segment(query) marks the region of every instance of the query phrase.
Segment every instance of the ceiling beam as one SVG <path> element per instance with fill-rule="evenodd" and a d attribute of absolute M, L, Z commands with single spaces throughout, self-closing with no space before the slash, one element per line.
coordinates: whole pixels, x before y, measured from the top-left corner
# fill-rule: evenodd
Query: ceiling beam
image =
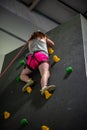
<path fill-rule="evenodd" d="M 40 1 L 41 0 L 32 0 L 32 3 L 29 7 L 30 12 L 32 10 L 33 10 Z"/>
<path fill-rule="evenodd" d="M 82 13 L 81 12 L 69 5 L 61 0 L 56 0 L 66 6 L 74 11 L 78 13 Z"/>
<path fill-rule="evenodd" d="M 34 9 L 36 5 L 41 1 L 39 0 L 33 0 L 29 1 L 21 0 L 16 0 L 19 2 L 23 4 L 27 7 L 28 7 L 30 11 Z"/>
<path fill-rule="evenodd" d="M 27 7 L 31 6 L 32 2 L 28 2 L 28 4 L 26 1 L 22 0 L 16 0 L 21 3 Z"/>
<path fill-rule="evenodd" d="M 61 0 L 56 0 L 59 2 L 71 9 L 76 12 L 83 15 L 86 19 L 87 17 L 86 15 L 87 11 L 84 13 L 83 13 L 80 11 L 79 11 L 66 3 Z"/>
<path fill-rule="evenodd" d="M 47 15 L 36 9 L 34 9 L 35 12 L 43 16 L 57 24 L 60 25 L 61 23 L 52 18 Z"/>

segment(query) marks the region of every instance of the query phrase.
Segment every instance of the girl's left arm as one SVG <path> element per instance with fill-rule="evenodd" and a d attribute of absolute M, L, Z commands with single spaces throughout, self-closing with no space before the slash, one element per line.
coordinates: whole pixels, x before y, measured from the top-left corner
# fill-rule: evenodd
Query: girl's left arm
<path fill-rule="evenodd" d="M 47 37 L 46 40 L 47 45 L 51 47 L 53 47 L 55 44 L 52 40 Z"/>

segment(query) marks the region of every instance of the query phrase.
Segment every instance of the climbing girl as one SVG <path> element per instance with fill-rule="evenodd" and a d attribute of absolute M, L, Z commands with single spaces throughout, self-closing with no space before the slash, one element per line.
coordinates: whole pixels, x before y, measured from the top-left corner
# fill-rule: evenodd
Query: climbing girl
<path fill-rule="evenodd" d="M 22 90 L 23 91 L 25 91 L 25 88 L 30 85 L 34 83 L 34 82 L 30 76 L 29 74 L 33 72 L 36 69 L 38 69 L 41 75 L 41 89 L 40 91 L 43 96 L 45 90 L 47 90 L 51 91 L 55 89 L 55 85 L 49 85 L 48 87 L 48 80 L 50 76 L 50 70 L 49 70 L 50 68 L 49 61 L 48 48 L 49 46 L 52 47 L 54 46 L 54 42 L 50 39 L 49 39 L 47 35 L 42 32 L 38 31 L 36 32 L 34 32 L 30 37 L 28 41 L 28 44 L 29 54 L 27 58 L 26 64 L 20 75 L 20 79 L 26 83 Z"/>

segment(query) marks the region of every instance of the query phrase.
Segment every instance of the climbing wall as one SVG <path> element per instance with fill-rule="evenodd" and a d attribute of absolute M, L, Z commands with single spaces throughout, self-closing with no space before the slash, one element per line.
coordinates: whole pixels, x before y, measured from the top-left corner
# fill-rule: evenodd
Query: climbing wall
<path fill-rule="evenodd" d="M 19 77 L 20 73 L 23 68 L 23 65 L 19 63 L 21 60 L 25 60 L 25 56 L 28 51 L 25 47 L 25 49 L 22 53 L 15 61 L 4 75 L 4 76 L 1 77 L 0 82 L 0 130 L 6 129 L 11 130 L 41 130 L 43 129 L 42 125 L 47 126 L 45 130 L 77 130 L 81 129 L 82 130 L 86 130 L 87 128 L 87 81 L 85 64 L 85 60 L 83 39 L 81 21 L 82 16 L 81 15 L 77 15 L 71 19 L 67 22 L 55 28 L 47 33 L 50 38 L 55 42 L 54 53 L 50 55 L 51 71 L 51 76 L 49 82 L 49 84 L 55 84 L 56 86 L 56 90 L 52 93 L 52 97 L 47 100 L 44 96 L 41 96 L 40 91 L 40 79 L 41 77 L 38 71 L 38 70 L 31 75 L 31 77 L 35 80 L 35 84 L 32 88 L 32 92 L 30 94 L 25 92 L 25 93 L 22 92 L 22 88 L 24 85 L 24 83 L 20 81 L 18 77 Z M 3 72 L 6 67 L 8 63 L 12 60 L 15 55 L 15 54 L 19 52 L 20 48 L 19 48 L 6 56 L 3 68 Z M 53 58 L 54 55 L 56 55 L 60 58 L 60 62 L 54 63 Z M 10 113 L 9 118 L 6 119 L 4 116 L 4 112 L 6 112 L 6 111 Z M 23 120 L 26 119 L 26 121 Z"/>

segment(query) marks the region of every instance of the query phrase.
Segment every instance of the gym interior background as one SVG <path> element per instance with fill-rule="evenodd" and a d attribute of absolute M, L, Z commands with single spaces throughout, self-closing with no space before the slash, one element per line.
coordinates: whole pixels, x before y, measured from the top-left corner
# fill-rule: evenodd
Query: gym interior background
<path fill-rule="evenodd" d="M 77 129 L 86 130 L 87 128 L 87 68 L 87 0 L 0 0 L 0 18 L 1 16 L 0 23 L 0 116 L 1 118 L 0 129 L 19 130 L 21 129 L 26 130 L 41 130 L 41 126 L 44 125 L 48 126 L 50 130 L 58 129 L 63 130 L 72 130 Z M 21 60 L 25 60 L 25 56 L 28 50 L 25 47 L 21 54 L 16 58 L 17 55 L 25 44 L 32 32 L 36 31 L 40 30 L 48 34 L 49 37 L 55 42 L 54 53 L 60 57 L 60 61 L 54 65 L 51 69 L 51 77 L 49 82 L 55 84 L 57 88 L 56 89 L 52 96 L 49 100 L 45 100 L 40 94 L 39 90 L 40 86 L 39 82 L 40 78 L 38 71 L 32 77 L 38 82 L 33 89 L 33 91 L 30 95 L 26 93 L 22 93 L 21 89 L 23 88 L 24 83 L 18 81 L 17 78 L 19 75 L 23 66 L 19 65 Z M 7 111 L 11 114 L 9 119 L 4 119 L 4 112 Z M 68 76 L 66 73 L 66 68 L 71 66 L 73 70 Z M 21 125 L 21 120 L 27 118 L 28 123 L 24 126 Z M 53 61 L 52 56 L 51 54 L 50 58 L 51 64 Z"/>

